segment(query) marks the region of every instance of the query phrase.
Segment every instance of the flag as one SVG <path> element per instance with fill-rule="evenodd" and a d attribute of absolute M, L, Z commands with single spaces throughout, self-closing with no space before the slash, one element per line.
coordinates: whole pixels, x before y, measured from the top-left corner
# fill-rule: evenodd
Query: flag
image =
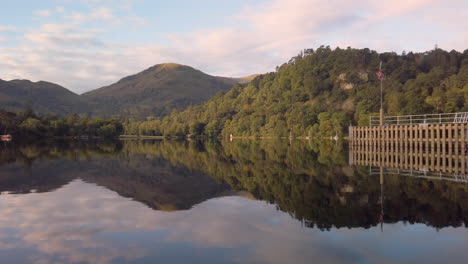
<path fill-rule="evenodd" d="M 379 80 L 383 80 L 384 78 L 383 74 L 382 69 L 379 69 L 377 73 L 378 78 Z"/>

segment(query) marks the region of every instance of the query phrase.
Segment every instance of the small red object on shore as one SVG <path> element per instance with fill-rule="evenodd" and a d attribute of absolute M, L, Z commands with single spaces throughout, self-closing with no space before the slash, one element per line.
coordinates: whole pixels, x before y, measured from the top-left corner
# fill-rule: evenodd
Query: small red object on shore
<path fill-rule="evenodd" d="M 0 137 L 1 141 L 11 141 L 12 140 L 12 136 L 10 135 L 1 135 Z"/>

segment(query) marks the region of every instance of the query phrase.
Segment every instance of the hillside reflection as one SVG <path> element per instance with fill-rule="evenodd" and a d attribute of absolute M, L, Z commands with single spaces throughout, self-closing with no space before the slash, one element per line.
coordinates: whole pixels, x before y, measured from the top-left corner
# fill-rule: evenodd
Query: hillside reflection
<path fill-rule="evenodd" d="M 370 173 L 369 167 L 348 165 L 348 148 L 343 144 L 330 141 L 320 142 L 295 141 L 291 142 L 270 140 L 256 141 L 213 142 L 191 141 L 129 141 L 119 142 L 78 142 L 68 141 L 21 145 L 5 144 L 0 147 L 0 192 L 24 193 L 33 192 L 48 192 L 59 188 L 73 180 L 79 178 L 86 182 L 94 183 L 140 202 L 154 209 L 169 211 L 189 209 L 194 205 L 213 198 L 228 195 L 240 195 L 267 201 L 312 228 L 327 229 L 334 227 L 369 227 L 378 225 L 382 221 L 386 223 L 406 222 L 411 223 L 421 223 L 438 228 L 466 225 L 468 220 L 468 186 L 461 183 L 401 176 L 396 173 L 385 175 L 385 191 L 383 195 L 379 177 Z"/>

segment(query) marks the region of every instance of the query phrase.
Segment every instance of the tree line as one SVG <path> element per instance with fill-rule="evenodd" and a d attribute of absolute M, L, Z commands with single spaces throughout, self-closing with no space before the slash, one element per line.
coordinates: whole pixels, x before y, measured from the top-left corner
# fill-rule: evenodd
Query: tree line
<path fill-rule="evenodd" d="M 50 137 L 90 137 L 111 138 L 119 136 L 123 131 L 123 124 L 117 119 L 91 118 L 87 116 L 81 116 L 74 114 L 66 117 L 48 116 L 40 116 L 36 114 L 30 109 L 17 113 L 10 112 L 0 109 L 0 134 L 11 134 L 16 137 L 25 138 Z"/>
<path fill-rule="evenodd" d="M 449 52 L 437 48 L 423 53 L 404 52 L 399 54 L 393 52 L 379 53 L 367 49 L 337 48 L 333 50 L 329 47 L 322 46 L 316 50 L 306 49 L 286 63 L 278 67 L 275 72 L 260 75 L 247 85 L 236 85 L 228 92 L 220 93 L 203 104 L 192 106 L 182 111 L 175 110 L 169 115 L 163 118 L 143 121 L 128 120 L 124 122 L 124 133 L 136 135 L 171 136 L 201 135 L 210 137 L 225 136 L 269 136 L 273 137 L 302 136 L 321 137 L 342 136 L 349 125 L 368 125 L 369 116 L 378 113 L 380 106 L 380 82 L 376 74 L 381 60 L 383 64 L 384 82 L 384 108 L 386 114 L 395 115 L 468 111 L 468 49 L 461 53 L 453 50 Z"/>

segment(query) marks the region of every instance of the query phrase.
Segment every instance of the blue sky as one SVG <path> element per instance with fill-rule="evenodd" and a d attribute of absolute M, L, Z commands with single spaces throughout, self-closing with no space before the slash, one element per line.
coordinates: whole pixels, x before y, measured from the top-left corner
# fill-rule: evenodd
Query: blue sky
<path fill-rule="evenodd" d="M 57 83 L 78 93 L 110 84 L 127 75 L 136 73 L 157 63 L 174 62 L 190 65 L 212 75 L 235 77 L 271 71 L 305 48 L 316 48 L 321 45 L 362 48 L 366 47 L 379 51 L 424 51 L 432 49 L 436 43 L 442 49 L 462 51 L 468 47 L 468 32 L 465 19 L 468 15 L 468 2 L 460 0 L 437 1 L 431 0 L 405 0 L 383 1 L 357 0 L 353 1 L 333 0 L 197 0 L 174 1 L 126 0 L 55 0 L 35 1 L 18 0 L 14 1 L 2 1 L 2 10 L 0 18 L 0 79 L 18 79 L 45 80 Z"/>

